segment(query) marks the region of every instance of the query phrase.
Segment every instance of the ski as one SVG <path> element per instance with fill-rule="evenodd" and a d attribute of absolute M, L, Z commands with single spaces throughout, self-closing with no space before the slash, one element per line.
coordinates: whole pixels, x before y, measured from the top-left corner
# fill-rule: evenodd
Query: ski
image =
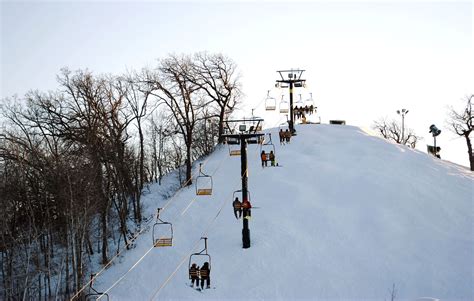
<path fill-rule="evenodd" d="M 187 286 L 193 288 L 193 289 L 202 293 L 204 291 L 208 289 L 216 289 L 216 287 L 212 287 L 201 289 L 200 286 L 194 287 L 192 284 L 186 283 Z"/>
<path fill-rule="evenodd" d="M 201 288 L 199 286 L 195 287 L 191 284 L 190 283 L 186 283 L 187 286 L 191 288 L 192 288 L 197 291 L 202 292 Z"/>

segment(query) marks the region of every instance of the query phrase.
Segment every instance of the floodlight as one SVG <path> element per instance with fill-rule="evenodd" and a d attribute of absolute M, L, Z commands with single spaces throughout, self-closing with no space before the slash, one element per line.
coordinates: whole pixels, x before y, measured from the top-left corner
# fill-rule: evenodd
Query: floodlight
<path fill-rule="evenodd" d="M 441 132 L 441 130 L 440 130 L 433 124 L 428 128 L 430 129 L 429 133 L 432 133 L 433 137 L 434 137 L 438 136 Z"/>

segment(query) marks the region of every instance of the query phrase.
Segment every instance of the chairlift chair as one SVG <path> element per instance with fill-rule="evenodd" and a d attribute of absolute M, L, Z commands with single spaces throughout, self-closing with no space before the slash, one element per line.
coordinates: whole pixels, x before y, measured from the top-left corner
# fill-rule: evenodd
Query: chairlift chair
<path fill-rule="evenodd" d="M 199 171 L 199 175 L 196 179 L 196 195 L 211 195 L 212 193 L 213 184 L 212 177 L 209 175 L 204 174 L 202 171 L 202 163 L 200 163 Z"/>
<path fill-rule="evenodd" d="M 268 111 L 272 111 L 276 109 L 276 99 L 272 97 L 271 98 L 269 94 L 270 92 L 270 91 L 267 92 L 267 96 L 265 100 L 265 109 Z"/>
<path fill-rule="evenodd" d="M 259 137 L 257 136 L 253 137 L 250 137 L 245 140 L 247 140 L 247 144 L 259 144 Z"/>
<path fill-rule="evenodd" d="M 294 103 L 295 107 L 304 107 L 304 103 L 302 99 L 302 95 L 300 93 L 299 95 L 299 100 L 298 100 Z"/>
<path fill-rule="evenodd" d="M 240 144 L 240 139 L 236 137 L 229 137 L 227 138 L 227 142 L 229 149 L 229 155 L 232 156 L 239 156 L 241 155 Z"/>
<path fill-rule="evenodd" d="M 249 144 L 258 144 L 259 142 L 259 137 L 257 136 L 253 136 L 255 137 L 248 137 L 246 140 L 248 145 Z M 256 126 L 255 124 L 250 126 L 247 132 L 250 133 L 256 133 L 258 130 L 257 124 Z"/>
<path fill-rule="evenodd" d="M 304 86 L 302 82 L 295 82 L 294 85 L 295 88 L 299 88 Z"/>
<path fill-rule="evenodd" d="M 263 150 L 266 154 L 268 159 L 271 150 L 275 155 L 276 153 L 275 146 L 272 142 L 271 135 L 271 133 L 267 133 L 267 134 L 269 137 L 269 139 L 268 140 L 264 139 L 262 144 L 260 146 L 260 154 Z"/>
<path fill-rule="evenodd" d="M 284 95 L 282 95 L 280 103 L 280 113 L 288 113 L 289 111 L 289 102 L 285 100 L 284 99 Z"/>
<path fill-rule="evenodd" d="M 89 293 L 85 295 L 85 301 L 94 301 L 100 299 L 105 301 L 109 301 L 109 295 L 106 293 L 99 292 L 92 287 L 95 274 L 90 274 L 91 280 L 89 284 Z"/>
<path fill-rule="evenodd" d="M 209 272 L 211 272 L 211 257 L 208 253 L 207 244 L 207 237 L 201 237 L 201 239 L 203 239 L 205 244 L 204 249 L 199 252 L 191 254 L 189 258 L 188 269 L 189 273 L 189 279 L 191 279 L 191 267 L 193 263 L 195 263 L 199 266 L 201 267 L 204 262 L 208 262 L 209 264 Z"/>
<path fill-rule="evenodd" d="M 312 105 L 314 105 L 314 101 L 312 97 L 312 93 L 308 93 L 310 94 L 310 98 L 306 99 L 305 104 L 306 105 L 309 107 Z"/>
<path fill-rule="evenodd" d="M 173 234 L 173 228 L 171 223 L 162 221 L 159 215 L 160 213 L 161 208 L 157 208 L 157 221 L 153 226 L 152 234 L 154 247 L 170 247 L 172 246 Z"/>
<path fill-rule="evenodd" d="M 232 202 L 234 199 L 235 201 L 236 194 L 240 193 L 241 197 L 242 195 L 242 190 L 240 189 L 241 190 L 237 190 L 233 192 Z M 248 201 L 250 202 L 251 200 L 250 193 L 251 192 L 247 190 Z M 244 200 L 240 200 L 241 202 Z"/>
<path fill-rule="evenodd" d="M 245 210 L 244 206 L 243 207 L 243 202 L 244 202 L 242 190 L 237 190 L 233 192 L 232 202 L 233 201 L 234 201 L 236 197 L 236 194 L 240 193 L 242 198 L 240 201 L 242 204 L 242 209 Z M 248 208 L 248 213 L 245 217 L 245 211 L 243 213 L 243 218 L 246 219 L 250 219 L 250 208 Z M 251 200 L 251 195 L 249 191 L 247 189 L 247 200 L 250 204 Z"/>

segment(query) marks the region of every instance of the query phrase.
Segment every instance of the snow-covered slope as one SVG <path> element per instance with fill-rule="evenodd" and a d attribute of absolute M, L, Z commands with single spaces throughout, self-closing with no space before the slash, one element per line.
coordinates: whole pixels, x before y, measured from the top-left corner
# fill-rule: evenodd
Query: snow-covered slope
<path fill-rule="evenodd" d="M 174 224 L 174 246 L 170 248 L 152 248 L 151 230 L 137 239 L 137 246 L 100 275 L 95 284 L 98 290 L 106 291 L 112 300 L 248 299 L 376 300 L 390 300 L 390 291 L 395 283 L 396 300 L 413 300 L 423 297 L 434 297 L 443 300 L 474 300 L 473 268 L 474 264 L 473 196 L 474 178 L 471 171 L 401 145 L 392 144 L 352 126 L 320 125 L 298 125 L 298 134 L 289 145 L 279 146 L 277 129 L 272 129 L 279 167 L 261 168 L 258 145 L 249 145 L 249 187 L 252 205 L 261 208 L 253 209 L 250 224 L 252 246 L 248 250 L 241 247 L 242 220 L 235 220 L 231 204 L 233 191 L 240 189 L 240 157 L 230 157 L 226 147 L 219 147 L 204 163 L 204 171 L 213 176 L 214 187 L 212 196 L 195 196 L 194 186 L 183 189 L 169 199 L 160 198 L 162 187 L 154 185 L 145 200 L 149 214 L 166 205 L 161 218 Z M 203 246 L 202 236 L 208 236 L 208 250 L 212 258 L 211 289 L 198 292 L 188 286 L 188 260 L 191 253 L 200 251 Z"/>

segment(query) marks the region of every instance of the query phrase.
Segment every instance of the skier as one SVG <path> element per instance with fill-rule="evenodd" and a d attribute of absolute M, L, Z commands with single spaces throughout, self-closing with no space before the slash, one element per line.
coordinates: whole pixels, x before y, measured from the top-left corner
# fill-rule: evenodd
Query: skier
<path fill-rule="evenodd" d="M 233 202 L 234 214 L 236 218 L 236 219 L 240 219 L 242 215 L 242 204 L 239 200 L 237 196 Z"/>
<path fill-rule="evenodd" d="M 191 280 L 192 287 L 194 287 L 194 283 L 196 283 L 196 286 L 199 287 L 199 266 L 196 265 L 196 263 L 193 263 L 189 270 L 189 272 Z"/>
<path fill-rule="evenodd" d="M 271 152 L 270 150 L 269 158 L 271 162 L 271 166 L 275 166 L 275 155 L 272 150 Z"/>
<path fill-rule="evenodd" d="M 261 155 L 262 167 L 267 166 L 267 156 L 264 150 L 262 150 Z"/>
<path fill-rule="evenodd" d="M 204 283 L 206 280 L 207 284 L 206 288 L 209 289 L 210 287 L 210 274 L 209 263 L 207 262 L 205 262 L 201 268 L 200 270 L 201 282 L 201 289 L 204 289 Z"/>

